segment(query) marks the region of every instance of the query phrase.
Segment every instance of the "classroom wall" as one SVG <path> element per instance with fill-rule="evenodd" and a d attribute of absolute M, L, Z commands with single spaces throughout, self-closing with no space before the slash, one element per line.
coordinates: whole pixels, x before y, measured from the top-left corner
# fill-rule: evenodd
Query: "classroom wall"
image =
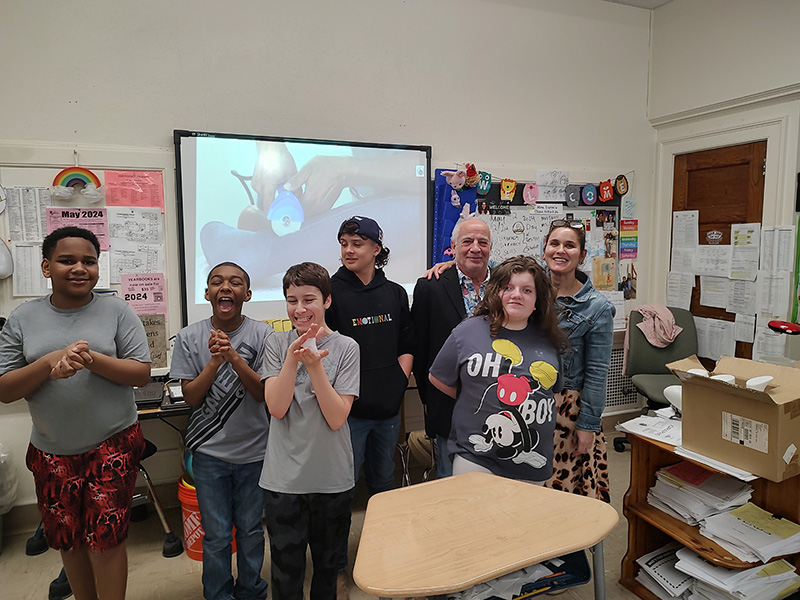
<path fill-rule="evenodd" d="M 357 0 L 290 2 L 254 0 L 226 3 L 207 0 L 143 1 L 129 4 L 89 0 L 74 2 L 6 0 L 0 22 L 0 55 L 4 56 L 0 142 L 41 143 L 170 150 L 173 129 L 432 145 L 435 168 L 469 160 L 501 177 L 535 178 L 537 168 L 603 171 L 610 177 L 629 171 L 643 240 L 650 224 L 654 135 L 647 118 L 650 11 L 592 0 Z M 15 441 L 20 476 L 19 505 L 34 502 L 32 482 L 21 463 L 25 444 Z M 175 481 L 179 466 L 150 470 L 158 480 Z M 0 442 L 19 423 L 0 412 Z M 639 259 L 646 263 L 649 251 L 643 243 Z M 648 271 L 640 269 L 640 284 L 645 285 Z M 171 334 L 178 324 L 170 319 Z"/>
<path fill-rule="evenodd" d="M 649 117 L 659 119 L 691 110 L 789 88 L 800 92 L 800 38 L 797 34 L 797 25 L 800 21 L 800 2 L 793 0 L 675 0 L 653 11 L 653 53 L 650 83 Z"/>
<path fill-rule="evenodd" d="M 795 224 L 796 175 L 800 169 L 800 101 L 800 41 L 796 33 L 796 24 L 800 18 L 800 4 L 795 0 L 765 0 L 757 3 L 744 0 L 675 0 L 652 11 L 652 59 L 650 73 L 648 116 L 656 131 L 656 169 L 653 193 L 653 222 L 669 222 L 671 211 L 674 155 L 767 139 L 768 144 L 762 221 L 765 226 Z M 652 230 L 649 240 L 653 249 L 649 286 L 642 289 L 648 301 L 664 302 L 669 265 L 670 230 L 664 228 Z"/>
<path fill-rule="evenodd" d="M 97 1 L 32 3 L 16 0 L 5 3 L 0 33 L 3 55 L 16 57 L 4 65 L 1 129 L 4 139 L 169 147 L 173 128 L 433 145 L 436 162 L 466 161 L 503 166 L 634 166 L 648 163 L 652 135 L 645 114 L 650 12 L 593 0 L 347 0 L 336 2 L 191 1 L 119 3 Z"/>

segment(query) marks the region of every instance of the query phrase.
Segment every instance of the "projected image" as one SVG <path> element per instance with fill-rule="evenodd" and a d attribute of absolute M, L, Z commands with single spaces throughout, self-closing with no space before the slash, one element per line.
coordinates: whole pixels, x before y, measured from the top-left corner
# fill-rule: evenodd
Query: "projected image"
<path fill-rule="evenodd" d="M 332 273 L 340 267 L 337 234 L 340 223 L 353 215 L 371 216 L 383 227 L 385 245 L 392 250 L 386 276 L 411 288 L 425 267 L 427 234 L 428 152 L 425 147 L 395 148 L 303 141 L 276 141 L 239 138 L 198 136 L 182 138 L 179 146 L 189 322 L 194 311 L 208 310 L 204 295 L 206 275 L 211 267 L 226 260 L 240 264 L 251 275 L 253 298 L 247 307 L 249 316 L 267 318 L 283 316 L 281 277 L 289 266 L 306 260 L 320 263 Z"/>

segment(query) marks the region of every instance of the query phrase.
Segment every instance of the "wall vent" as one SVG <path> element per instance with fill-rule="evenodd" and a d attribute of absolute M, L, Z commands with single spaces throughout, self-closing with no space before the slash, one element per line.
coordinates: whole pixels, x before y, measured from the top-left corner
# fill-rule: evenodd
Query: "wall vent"
<path fill-rule="evenodd" d="M 643 405 L 644 398 L 637 393 L 630 379 L 622 373 L 622 366 L 624 351 L 621 347 L 612 349 L 607 385 L 607 392 L 606 405 L 603 417 L 631 411 L 640 410 Z M 625 394 L 626 389 L 630 392 Z"/>

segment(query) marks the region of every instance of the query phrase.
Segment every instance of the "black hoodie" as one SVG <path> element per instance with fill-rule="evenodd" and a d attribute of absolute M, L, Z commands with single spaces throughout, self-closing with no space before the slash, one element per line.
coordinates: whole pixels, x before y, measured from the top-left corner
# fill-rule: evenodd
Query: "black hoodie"
<path fill-rule="evenodd" d="M 326 312 L 326 325 L 355 340 L 360 346 L 360 393 L 351 410 L 350 416 L 365 419 L 384 419 L 392 417 L 398 413 L 408 381 L 397 360 L 400 355 L 412 353 L 415 343 L 407 293 L 400 285 L 388 280 L 381 269 L 376 269 L 373 279 L 366 285 L 352 272 L 343 266 L 331 277 L 332 294 L 332 304 Z"/>

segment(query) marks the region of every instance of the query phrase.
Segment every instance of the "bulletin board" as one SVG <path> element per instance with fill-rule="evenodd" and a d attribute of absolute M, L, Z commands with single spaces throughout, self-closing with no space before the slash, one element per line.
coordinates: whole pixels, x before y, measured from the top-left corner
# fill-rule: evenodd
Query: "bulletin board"
<path fill-rule="evenodd" d="M 116 148 L 0 144 L 0 183 L 5 193 L 5 210 L 0 216 L 0 236 L 14 258 L 14 274 L 0 281 L 0 314 L 6 316 L 19 304 L 47 293 L 46 281 L 40 281 L 41 239 L 47 234 L 48 218 L 51 226 L 63 219 L 63 225 L 84 225 L 72 221 L 73 216 L 89 219 L 92 231 L 104 219 L 111 235 L 130 244 L 124 252 L 117 245 L 116 264 L 126 277 L 123 285 L 119 272 L 96 286 L 97 293 L 113 293 L 129 301 L 148 329 L 159 331 L 148 338 L 159 337 L 153 374 L 166 374 L 168 339 L 180 328 L 180 280 L 177 269 L 179 253 L 176 245 L 174 158 L 171 151 Z M 84 172 L 96 177 L 104 194 L 99 198 L 78 193 L 79 186 L 70 198 L 57 198 L 55 185 L 82 177 Z M 111 253 L 102 251 L 110 238 L 101 239 L 101 267 Z M 160 281 L 156 293 L 148 293 L 156 279 Z M 155 244 L 152 236 L 157 230 L 161 235 Z M 146 195 L 154 188 L 157 200 Z M 115 219 L 108 225 L 108 216 L 113 212 Z"/>

